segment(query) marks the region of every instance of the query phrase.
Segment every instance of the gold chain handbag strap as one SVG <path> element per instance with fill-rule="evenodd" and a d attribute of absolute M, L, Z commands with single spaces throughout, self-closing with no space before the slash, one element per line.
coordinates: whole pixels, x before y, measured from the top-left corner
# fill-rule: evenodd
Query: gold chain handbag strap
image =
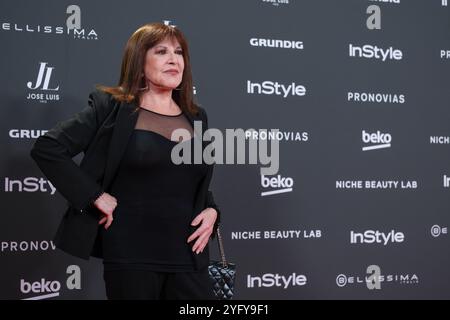
<path fill-rule="evenodd" d="M 228 266 L 226 259 L 224 250 L 223 243 L 220 231 L 220 229 L 218 226 L 217 231 L 217 237 L 219 249 L 221 257 L 221 262 L 223 267 L 225 268 L 229 267 Z"/>

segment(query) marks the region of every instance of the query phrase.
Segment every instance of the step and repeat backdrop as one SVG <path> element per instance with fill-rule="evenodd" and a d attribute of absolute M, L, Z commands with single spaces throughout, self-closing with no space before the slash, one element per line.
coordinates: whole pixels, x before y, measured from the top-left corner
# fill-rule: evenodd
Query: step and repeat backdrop
<path fill-rule="evenodd" d="M 450 299 L 450 236 L 447 231 L 450 224 L 450 6 L 445 0 L 239 0 L 67 1 L 41 1 L 9 0 L 0 2 L 1 83 L 0 134 L 1 207 L 0 226 L 0 299 L 105 299 L 101 260 L 94 258 L 87 261 L 70 256 L 55 248 L 52 238 L 66 208 L 66 201 L 40 171 L 28 153 L 35 140 L 55 124 L 86 107 L 88 95 L 96 84 L 115 85 L 118 80 L 122 54 L 127 39 L 140 26 L 149 22 L 162 22 L 179 27 L 188 38 L 193 70 L 195 100 L 208 111 L 210 126 L 221 130 L 254 128 L 247 140 L 278 140 L 280 151 L 279 172 L 270 176 L 261 175 L 262 164 L 217 164 L 211 186 L 223 214 L 222 233 L 228 260 L 237 264 L 235 299 Z M 211 256 L 218 257 L 217 243 L 211 242 Z M 274 136 L 267 133 L 272 129 L 280 130 Z"/>

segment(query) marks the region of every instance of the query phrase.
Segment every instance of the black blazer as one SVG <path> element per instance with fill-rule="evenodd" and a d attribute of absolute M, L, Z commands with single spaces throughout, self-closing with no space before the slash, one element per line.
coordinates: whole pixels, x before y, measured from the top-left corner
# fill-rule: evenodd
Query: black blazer
<path fill-rule="evenodd" d="M 60 122 L 54 127 L 36 140 L 30 154 L 44 174 L 68 202 L 68 207 L 61 222 L 54 238 L 55 245 L 62 250 L 70 254 L 87 260 L 91 256 L 102 258 L 101 246 L 98 240 L 98 228 L 103 227 L 97 224 L 102 213 L 92 205 L 95 198 L 101 191 L 108 191 L 117 170 L 131 134 L 135 126 L 138 113 L 132 111 L 137 107 L 136 103 L 121 102 L 115 99 L 110 94 L 97 90 L 89 94 L 88 106 L 65 121 Z M 213 165 L 208 165 L 207 173 L 200 185 L 195 201 L 195 208 L 192 219 L 204 209 L 208 207 L 214 207 L 219 213 L 214 228 L 213 238 L 220 221 L 220 211 L 209 188 L 213 170 Z M 202 121 L 202 135 L 207 128 L 207 114 L 200 106 L 198 115 L 185 114 L 193 125 L 195 121 Z M 209 250 L 208 245 L 202 253 L 194 255 L 197 268 L 205 267 L 209 262 Z M 71 158 L 84 151 L 84 157 L 79 166 Z M 197 228 L 191 226 L 191 233 Z M 203 141 L 203 148 L 207 145 Z"/>

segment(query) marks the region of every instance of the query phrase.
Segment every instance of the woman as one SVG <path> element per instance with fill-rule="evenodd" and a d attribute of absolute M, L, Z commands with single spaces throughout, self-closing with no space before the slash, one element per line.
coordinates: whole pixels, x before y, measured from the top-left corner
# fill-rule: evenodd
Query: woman
<path fill-rule="evenodd" d="M 209 189 L 213 166 L 205 164 L 174 164 L 171 157 L 172 148 L 179 143 L 186 143 L 194 152 L 194 139 L 199 139 L 201 147 L 206 147 L 201 138 L 207 127 L 206 111 L 194 104 L 192 96 L 192 79 L 187 41 L 179 29 L 159 23 L 150 23 L 136 30 L 128 41 L 122 62 L 120 79 L 117 87 L 100 87 L 89 96 L 89 105 L 70 119 L 59 123 L 35 142 L 31 155 L 46 176 L 69 202 L 69 207 L 55 237 L 56 246 L 69 253 L 88 260 L 89 256 L 102 257 L 104 264 L 104 277 L 108 299 L 214 299 L 207 267 L 209 262 L 208 241 L 215 233 L 220 220 L 220 212 Z M 182 141 L 171 139 L 175 129 L 184 129 L 191 134 Z M 83 151 L 85 155 L 79 167 L 73 162 L 72 157 Z M 202 132 L 194 132 L 194 121 L 202 121 Z"/>

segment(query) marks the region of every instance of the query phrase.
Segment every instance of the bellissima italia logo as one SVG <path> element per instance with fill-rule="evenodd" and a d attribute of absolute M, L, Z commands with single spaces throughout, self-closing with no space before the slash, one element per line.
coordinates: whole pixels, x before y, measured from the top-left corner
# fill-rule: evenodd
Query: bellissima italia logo
<path fill-rule="evenodd" d="M 367 268 L 366 273 L 356 274 L 346 274 L 342 273 L 336 276 L 336 285 L 341 288 L 351 286 L 365 286 L 369 289 L 381 289 L 383 285 L 391 286 L 398 285 L 417 285 L 419 282 L 419 278 L 417 274 L 412 272 L 382 272 L 381 268 L 377 265 L 372 265 Z"/>
<path fill-rule="evenodd" d="M 81 18 L 81 8 L 77 5 L 69 5 L 66 9 L 66 26 L 58 25 L 58 26 L 42 23 L 19 23 L 11 21 L 0 21 L 0 30 L 8 32 L 26 33 L 34 35 L 39 35 L 43 34 L 46 36 L 58 35 L 59 36 L 66 36 L 81 40 L 98 40 L 99 36 L 96 30 L 91 27 L 82 27 Z"/>

